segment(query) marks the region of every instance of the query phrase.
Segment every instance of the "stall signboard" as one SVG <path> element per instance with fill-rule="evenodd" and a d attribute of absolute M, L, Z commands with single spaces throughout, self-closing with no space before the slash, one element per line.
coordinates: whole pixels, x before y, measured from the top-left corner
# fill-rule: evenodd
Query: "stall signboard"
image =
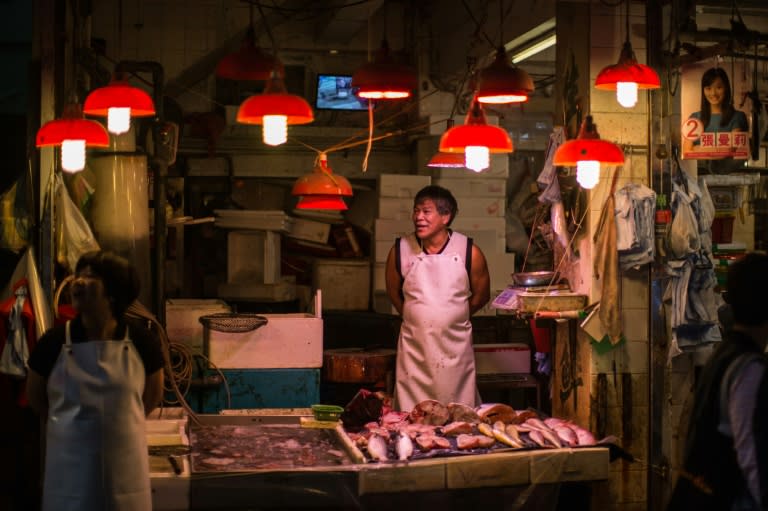
<path fill-rule="evenodd" d="M 712 160 L 733 159 L 747 160 L 749 153 L 749 113 L 751 104 L 747 94 L 751 88 L 750 78 L 752 74 L 749 63 L 742 61 L 716 61 L 710 60 L 683 67 L 681 77 L 681 106 L 682 118 L 681 137 L 682 155 L 684 159 Z"/>

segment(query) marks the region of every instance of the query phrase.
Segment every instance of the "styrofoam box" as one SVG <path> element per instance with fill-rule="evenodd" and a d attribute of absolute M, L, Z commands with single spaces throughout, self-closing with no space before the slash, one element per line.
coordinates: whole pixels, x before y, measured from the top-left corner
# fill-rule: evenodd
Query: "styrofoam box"
<path fill-rule="evenodd" d="M 375 263 L 374 265 L 373 288 L 374 292 L 386 290 L 386 263 Z"/>
<path fill-rule="evenodd" d="M 505 217 L 506 207 L 506 199 L 502 197 L 476 197 L 471 199 L 467 198 L 463 199 L 459 205 L 459 218 L 464 217 L 482 218 L 483 217 Z"/>
<path fill-rule="evenodd" d="M 431 184 L 431 177 L 427 176 L 404 174 L 380 174 L 378 181 L 378 189 L 380 197 L 389 197 L 412 198 L 424 187 Z"/>
<path fill-rule="evenodd" d="M 514 273 L 515 253 L 488 253 L 484 251 L 484 255 L 486 259 L 489 271 L 491 284 L 491 289 L 495 289 L 502 290 L 512 283 L 512 279 L 511 274 Z"/>
<path fill-rule="evenodd" d="M 393 244 L 395 238 L 406 236 L 414 231 L 414 226 L 412 220 L 402 220 L 376 219 L 374 223 L 374 233 L 376 241 L 388 241 Z"/>
<path fill-rule="evenodd" d="M 412 198 L 404 198 L 380 197 L 378 200 L 378 218 L 400 220 L 410 220 L 412 217 L 414 204 Z"/>
<path fill-rule="evenodd" d="M 460 179 L 497 178 L 507 179 L 509 175 L 509 157 L 505 154 L 490 154 L 490 166 L 482 171 L 478 172 L 463 167 L 459 168 L 446 168 L 436 167 L 437 168 L 424 167 L 426 171 L 420 171 L 420 174 L 428 174 L 432 176 L 433 180 L 448 178 L 449 179 Z"/>
<path fill-rule="evenodd" d="M 293 313 L 290 314 L 262 314 L 268 320 L 265 325 L 250 332 L 238 333 L 230 333 L 207 329 L 207 348 L 210 362 L 219 368 L 245 369 L 292 368 L 322 368 L 323 342 L 323 320 L 311 314 Z"/>
<path fill-rule="evenodd" d="M 506 220 L 502 217 L 471 217 L 462 215 L 456 217 L 452 223 L 451 227 L 460 232 L 469 231 L 483 231 L 488 230 L 495 231 L 503 235 L 506 231 Z"/>
<path fill-rule="evenodd" d="M 280 280 L 280 234 L 274 231 L 260 230 L 236 230 L 228 232 L 227 243 L 227 282 L 234 283 L 248 281 L 263 284 L 274 284 Z"/>
<path fill-rule="evenodd" d="M 458 199 L 460 210 L 461 208 L 462 199 L 481 197 L 506 197 L 506 178 L 486 178 L 478 177 L 473 179 L 465 178 L 438 178 L 434 179 L 434 184 L 447 188 Z"/>
<path fill-rule="evenodd" d="M 531 355 L 529 345 L 522 343 L 490 343 L 486 344 L 474 344 L 476 370 L 477 374 L 530 374 L 530 369 Z"/>
<path fill-rule="evenodd" d="M 481 230 L 477 231 L 458 231 L 473 239 L 473 243 L 480 248 L 485 255 L 496 253 L 499 254 L 506 252 L 506 240 L 505 233 L 492 230 Z"/>
<path fill-rule="evenodd" d="M 210 314 L 231 312 L 231 308 L 226 302 L 216 299 L 168 299 L 165 306 L 166 320 L 166 334 L 171 342 L 181 344 L 186 346 L 196 353 L 203 354 L 203 327 L 199 320 L 201 316 Z"/>
<path fill-rule="evenodd" d="M 313 290 L 322 290 L 322 304 L 324 309 L 335 310 L 369 310 L 371 269 L 369 260 L 331 259 L 316 259 L 313 263 Z"/>
<path fill-rule="evenodd" d="M 394 239 L 392 240 L 376 240 L 374 249 L 375 255 L 375 263 L 385 263 L 387 259 L 388 255 L 394 244 Z"/>
<path fill-rule="evenodd" d="M 290 231 L 287 235 L 288 237 L 319 243 L 328 243 L 331 230 L 331 224 L 297 217 L 293 219 Z"/>

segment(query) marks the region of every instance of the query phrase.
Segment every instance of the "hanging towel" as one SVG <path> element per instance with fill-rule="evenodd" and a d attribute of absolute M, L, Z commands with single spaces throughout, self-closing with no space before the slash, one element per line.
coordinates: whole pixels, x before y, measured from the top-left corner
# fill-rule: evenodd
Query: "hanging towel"
<path fill-rule="evenodd" d="M 0 373 L 6 374 L 18 378 L 25 378 L 27 374 L 27 363 L 29 355 L 29 349 L 27 335 L 27 330 L 24 323 L 23 318 L 24 311 L 27 300 L 28 291 L 26 285 L 21 285 L 15 289 L 15 299 L 11 308 L 7 316 L 7 335 L 5 336 L 5 343 L 0 356 Z"/>
<path fill-rule="evenodd" d="M 603 206 L 596 231 L 593 239 L 595 251 L 594 264 L 594 274 L 596 279 L 601 281 L 601 293 L 599 315 L 603 328 L 612 344 L 618 343 L 622 337 L 622 332 L 619 284 L 617 239 L 615 213 L 615 200 L 613 190 L 608 196 Z"/>

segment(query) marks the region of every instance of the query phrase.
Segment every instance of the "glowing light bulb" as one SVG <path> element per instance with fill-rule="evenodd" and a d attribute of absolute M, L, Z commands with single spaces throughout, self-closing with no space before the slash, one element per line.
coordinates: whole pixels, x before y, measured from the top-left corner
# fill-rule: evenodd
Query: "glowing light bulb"
<path fill-rule="evenodd" d="M 616 82 L 616 95 L 618 103 L 625 108 L 630 108 L 636 105 L 638 98 L 638 87 L 636 82 Z"/>
<path fill-rule="evenodd" d="M 263 120 L 263 140 L 265 144 L 276 146 L 285 143 L 287 140 L 287 116 L 283 115 L 264 115 Z"/>
<path fill-rule="evenodd" d="M 590 160 L 586 160 L 577 162 L 577 181 L 584 189 L 593 189 L 599 181 L 599 174 L 600 164 L 598 161 Z"/>
<path fill-rule="evenodd" d="M 110 107 L 108 110 L 107 127 L 109 132 L 115 134 L 119 134 L 126 133 L 130 127 L 131 107 Z"/>
<path fill-rule="evenodd" d="M 480 172 L 484 169 L 489 167 L 490 163 L 489 158 L 489 149 L 485 146 L 466 146 L 465 151 L 465 166 L 470 169 L 476 172 Z"/>
<path fill-rule="evenodd" d="M 72 173 L 83 170 L 85 166 L 85 154 L 86 144 L 85 140 L 71 140 L 67 139 L 62 141 L 61 148 L 61 164 L 63 170 Z"/>

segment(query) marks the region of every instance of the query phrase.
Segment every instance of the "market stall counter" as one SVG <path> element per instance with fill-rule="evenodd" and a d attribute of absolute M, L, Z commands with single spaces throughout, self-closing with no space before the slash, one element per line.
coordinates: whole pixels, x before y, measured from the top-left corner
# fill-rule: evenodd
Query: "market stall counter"
<path fill-rule="evenodd" d="M 397 460 L 397 446 L 390 446 L 392 460 L 374 460 L 358 434 L 346 431 L 341 422 L 315 421 L 311 409 L 258 409 L 254 410 L 227 410 L 218 415 L 198 415 L 194 417 L 158 418 L 148 421 L 148 435 L 152 473 L 153 507 L 155 511 L 277 509 L 389 509 L 401 502 L 413 509 L 448 503 L 452 507 L 458 502 L 516 504 L 503 509 L 554 509 L 560 492 L 574 490 L 567 485 L 577 482 L 578 492 L 588 502 L 589 483 L 608 479 L 609 472 L 609 448 L 601 445 L 553 448 L 514 448 L 497 441 L 490 448 L 414 450 L 407 459 Z"/>

